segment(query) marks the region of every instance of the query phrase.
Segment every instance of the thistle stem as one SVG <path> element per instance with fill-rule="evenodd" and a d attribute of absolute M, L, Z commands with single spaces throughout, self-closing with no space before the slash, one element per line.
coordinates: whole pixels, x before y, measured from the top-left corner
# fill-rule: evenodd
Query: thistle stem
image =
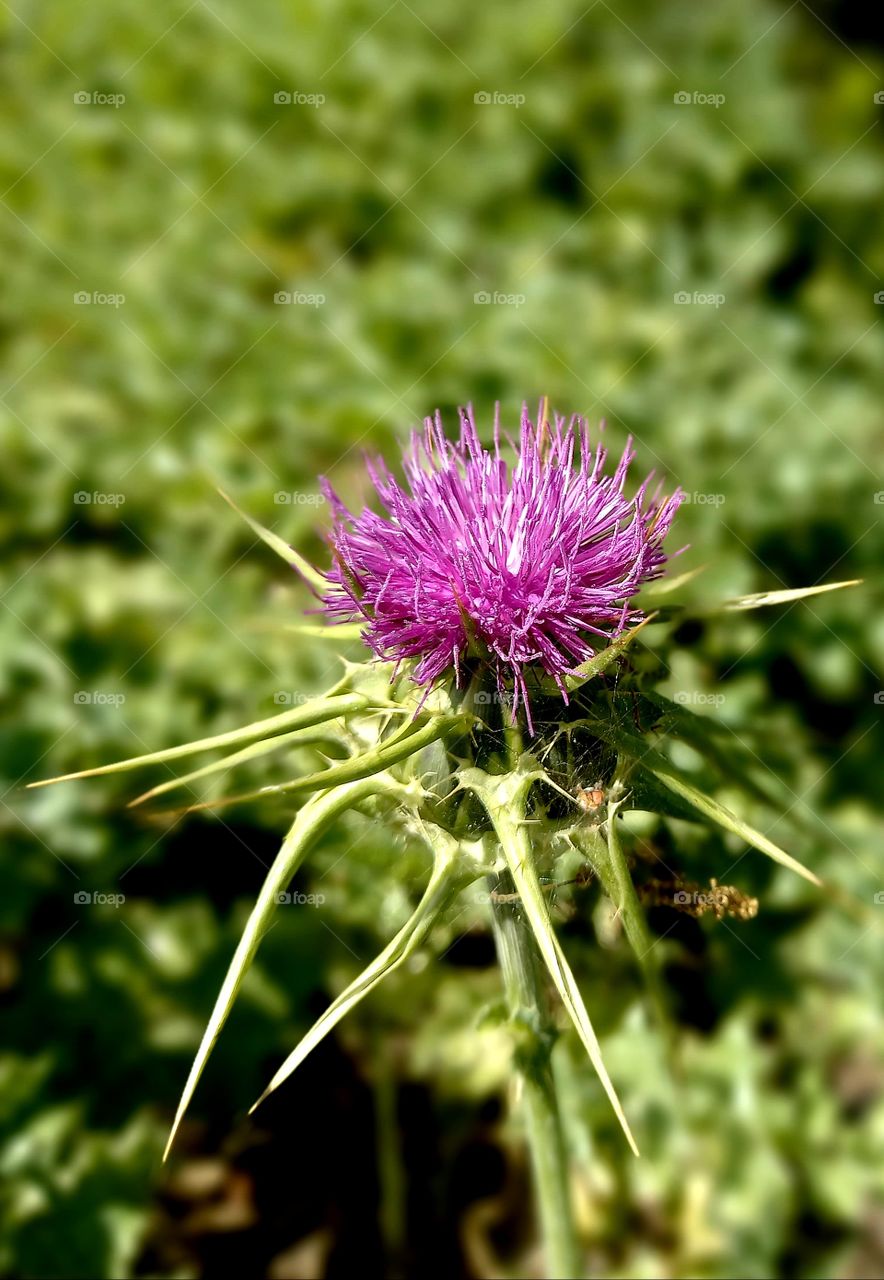
<path fill-rule="evenodd" d="M 507 877 L 489 879 L 492 924 L 511 1020 L 519 1032 L 516 1055 L 543 1240 L 550 1280 L 581 1276 L 580 1254 L 574 1225 L 567 1154 L 550 1056 L 556 1035 L 541 977 L 541 966 L 534 938 L 522 919 L 518 902 L 511 900 L 512 881 Z"/>
<path fill-rule="evenodd" d="M 510 874 L 489 877 L 492 927 L 511 1021 L 518 1034 L 515 1062 L 518 1070 L 542 1236 L 550 1280 L 580 1277 L 581 1267 L 571 1196 L 567 1153 L 551 1057 L 557 1033 L 542 977 L 544 969 L 535 938 L 526 923 Z M 505 765 L 515 771 L 523 748 L 520 727 L 515 722 L 504 726 Z"/>

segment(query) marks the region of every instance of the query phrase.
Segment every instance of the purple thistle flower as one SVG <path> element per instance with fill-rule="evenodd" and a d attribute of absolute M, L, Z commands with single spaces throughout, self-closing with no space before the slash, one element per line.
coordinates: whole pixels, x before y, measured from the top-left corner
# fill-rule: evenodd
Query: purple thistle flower
<path fill-rule="evenodd" d="M 516 465 L 511 469 L 501 456 L 499 410 L 496 414 L 493 451 L 480 445 L 471 408 L 460 410 L 461 435 L 457 444 L 446 439 L 439 414 L 425 419 L 423 433 L 414 432 L 403 465 L 409 488 L 403 488 L 380 459 L 367 466 L 386 515 L 367 509 L 354 518 L 325 479 L 321 483 L 335 515 L 331 540 L 335 555 L 323 601 L 331 622 L 365 620 L 364 640 L 380 658 L 397 663 L 416 658 L 413 680 L 428 686 L 450 668 L 460 684 L 461 663 L 468 651 L 482 656 L 493 669 L 500 692 L 512 681 L 514 716 L 521 696 L 531 725 L 525 675 L 533 666 L 553 678 L 567 702 L 564 677 L 643 615 L 629 603 L 643 583 L 661 575 L 666 558 L 661 546 L 682 496 L 662 497 L 660 486 L 650 495 L 648 476 L 633 499 L 623 493 L 633 449 L 630 439 L 613 475 L 603 475 L 606 453 L 599 443 L 593 452 L 586 421 L 579 416 L 547 422 L 544 400 L 536 428 L 523 408 Z"/>

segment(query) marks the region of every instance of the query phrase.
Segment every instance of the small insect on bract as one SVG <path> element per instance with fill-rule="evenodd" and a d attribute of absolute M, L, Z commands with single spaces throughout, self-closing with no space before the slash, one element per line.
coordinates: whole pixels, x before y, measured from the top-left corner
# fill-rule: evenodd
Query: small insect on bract
<path fill-rule="evenodd" d="M 575 798 L 577 803 L 583 811 L 593 817 L 597 816 L 605 804 L 607 796 L 603 781 L 599 780 L 587 788 L 578 787 L 575 793 Z"/>

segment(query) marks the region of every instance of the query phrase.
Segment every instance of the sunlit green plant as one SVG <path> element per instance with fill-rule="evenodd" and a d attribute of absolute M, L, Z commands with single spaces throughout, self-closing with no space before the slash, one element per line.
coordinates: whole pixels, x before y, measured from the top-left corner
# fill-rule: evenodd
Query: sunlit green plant
<path fill-rule="evenodd" d="M 818 878 L 760 831 L 709 795 L 670 755 L 672 740 L 685 740 L 714 768 L 723 763 L 709 720 L 654 691 L 672 626 L 687 611 L 670 602 L 691 573 L 658 581 L 667 561 L 661 545 L 680 503 L 643 484 L 633 498 L 625 496 L 630 446 L 611 476 L 583 421 L 549 417 L 545 400 L 534 424 L 524 411 L 514 467 L 507 464 L 498 422 L 492 450 L 481 446 L 471 414 L 463 412 L 459 443 L 449 443 L 437 416 L 414 439 L 405 463 L 408 491 L 379 463 L 371 473 L 385 510 L 352 517 L 329 488 L 334 515 L 332 568 L 322 574 L 273 532 L 245 516 L 255 533 L 303 577 L 318 597 L 323 620 L 301 628 L 336 642 L 364 638 L 374 653 L 361 664 L 344 661 L 344 675 L 327 693 L 240 729 L 66 777 L 94 776 L 231 748 L 229 753 L 153 787 L 132 802 L 139 804 L 298 745 L 320 750 L 324 763 L 316 771 L 188 809 L 288 796 L 298 807 L 243 932 L 196 1056 L 169 1137 L 170 1146 L 279 900 L 318 837 L 348 809 L 405 829 L 432 851 L 432 870 L 411 917 L 371 964 L 335 998 L 274 1075 L 257 1104 L 278 1088 L 346 1014 L 426 941 L 462 890 L 480 880 L 503 976 L 550 1274 L 577 1275 L 582 1267 L 572 1212 L 564 1137 L 551 1057 L 558 1028 L 547 985 L 554 987 L 636 1155 L 638 1148 L 606 1067 L 590 1016 L 553 926 L 546 887 L 566 868 L 589 867 L 615 906 L 657 1004 L 665 1005 L 651 936 L 621 842 L 619 818 L 631 808 L 712 822 L 815 884 Z M 751 610 L 850 584 L 838 583 L 726 600 L 721 610 Z M 729 782 L 749 785 L 748 776 L 729 759 Z M 596 776 L 573 781 L 588 758 Z"/>

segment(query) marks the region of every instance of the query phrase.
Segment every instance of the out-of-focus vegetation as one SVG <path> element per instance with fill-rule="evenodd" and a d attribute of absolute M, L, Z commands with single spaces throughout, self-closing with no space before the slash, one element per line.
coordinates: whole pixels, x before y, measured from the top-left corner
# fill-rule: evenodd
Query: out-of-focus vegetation
<path fill-rule="evenodd" d="M 597 1274 L 628 1276 L 867 1276 L 884 1274 L 884 1092 L 879 795 L 883 624 L 878 606 L 884 446 L 882 53 L 870 10 L 756 0 L 484 5 L 208 3 L 67 5 L 54 0 L 1 11 L 2 558 L 3 820 L 0 1269 L 19 1277 L 201 1275 L 240 1264 L 251 1275 L 492 1275 L 537 1267 L 524 1160 L 509 1110 L 510 1044 L 495 1015 L 499 981 L 482 921 L 463 917 L 354 1016 L 252 1123 L 243 1113 L 316 1012 L 400 924 L 426 863 L 357 819 L 330 832 L 297 887 L 324 896 L 322 908 L 283 906 L 200 1088 L 171 1166 L 158 1163 L 169 1120 L 224 970 L 282 828 L 278 811 L 151 821 L 126 811 L 127 777 L 23 793 L 22 782 L 236 726 L 329 683 L 337 666 L 326 646 L 285 634 L 310 599 L 216 497 L 216 482 L 292 542 L 322 557 L 318 472 L 356 501 L 366 445 L 394 454 L 422 413 L 471 399 L 486 422 L 497 398 L 512 421 L 524 396 L 607 419 L 613 444 L 634 433 L 642 466 L 658 466 L 692 495 L 676 524 L 696 598 L 861 576 L 866 586 L 790 607 L 684 626 L 665 691 L 728 724 L 784 783 L 792 812 L 766 829 L 827 881 L 819 893 L 726 840 L 680 823 L 635 832 L 698 883 L 714 875 L 760 899 L 755 920 L 717 922 L 653 908 L 679 1026 L 682 1071 L 674 1078 L 610 906 L 591 889 L 562 891 L 560 924 L 644 1156 L 632 1159 L 590 1071 L 562 1045 L 582 1226 Z"/>

